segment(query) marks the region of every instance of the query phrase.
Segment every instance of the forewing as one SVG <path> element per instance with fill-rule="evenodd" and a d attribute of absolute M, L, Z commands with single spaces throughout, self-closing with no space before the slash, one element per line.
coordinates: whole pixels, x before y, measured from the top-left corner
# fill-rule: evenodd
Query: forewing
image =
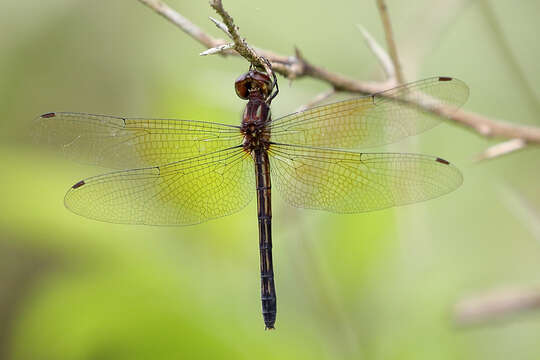
<path fill-rule="evenodd" d="M 334 103 L 313 108 L 302 112 L 291 114 L 273 121 L 270 127 L 273 142 L 320 147 L 350 149 L 375 146 L 392 143 L 402 139 L 422 132 L 440 123 L 440 119 L 416 104 L 420 103 L 427 107 L 435 107 L 443 104 L 452 106 L 456 109 L 464 104 L 468 97 L 469 91 L 467 85 L 458 79 L 445 77 L 434 77 L 400 86 L 377 94 Z"/>
<path fill-rule="evenodd" d="M 161 166 L 115 172 L 90 178 L 79 182 L 72 187 L 65 196 L 65 206 L 75 213 L 95 220 L 117 223 L 160 225 L 183 225 L 194 224 L 234 213 L 244 207 L 254 195 L 253 163 L 250 156 L 240 147 L 237 147 Z"/>
<path fill-rule="evenodd" d="M 91 114 L 57 112 L 42 115 L 37 120 L 38 126 L 36 134 L 39 140 L 61 149 L 68 158 L 85 163 L 120 169 L 162 165 L 231 147 L 240 144 L 242 140 L 239 129 L 233 126 L 199 121 L 163 119 L 126 118 Z"/>
<path fill-rule="evenodd" d="M 272 145 L 270 149 L 271 172 L 273 183 L 284 200 L 296 207 L 319 209 L 341 213 L 357 213 L 414 203 L 434 198 L 450 192 L 459 187 L 462 182 L 462 175 L 458 169 L 443 159 L 424 155 L 400 153 L 364 153 L 322 149 L 284 145 Z"/>

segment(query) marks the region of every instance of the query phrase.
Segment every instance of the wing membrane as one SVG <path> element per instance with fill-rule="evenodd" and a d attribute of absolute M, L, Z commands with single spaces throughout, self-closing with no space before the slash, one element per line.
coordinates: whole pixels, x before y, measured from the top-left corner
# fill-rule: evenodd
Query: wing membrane
<path fill-rule="evenodd" d="M 183 225 L 194 224 L 234 213 L 244 207 L 254 195 L 253 161 L 239 146 L 209 154 L 161 166 L 115 172 L 90 178 L 79 182 L 72 187 L 65 196 L 65 206 L 75 213 L 90 218 L 107 222 L 158 225 Z"/>
<path fill-rule="evenodd" d="M 458 79 L 443 77 L 434 77 L 407 84 L 376 94 L 317 107 L 301 112 L 288 115 L 273 121 L 270 127 L 273 142 L 320 147 L 348 149 L 376 146 L 395 142 L 402 139 L 422 132 L 440 123 L 440 119 L 427 112 L 418 106 L 410 103 L 421 103 L 427 106 L 451 105 L 457 108 L 463 105 L 467 99 L 469 91 L 467 85 Z"/>
<path fill-rule="evenodd" d="M 452 191 L 462 184 L 462 176 L 458 169 L 442 159 L 426 155 L 399 153 L 364 153 L 312 148 L 277 144 L 270 146 L 270 157 L 272 177 L 274 184 L 285 200 L 295 207 L 318 209 L 341 213 L 355 213 L 381 209 L 418 202 L 434 198 Z"/>
<path fill-rule="evenodd" d="M 99 115 L 76 113 L 63 113 L 59 112 L 46 114 L 38 118 L 38 129 L 36 134 L 39 139 L 56 147 L 61 147 L 66 156 L 74 160 L 102 166 L 120 169 L 161 165 L 232 147 L 241 143 L 241 135 L 237 127 L 214 123 L 185 120 L 161 119 L 127 118 Z"/>

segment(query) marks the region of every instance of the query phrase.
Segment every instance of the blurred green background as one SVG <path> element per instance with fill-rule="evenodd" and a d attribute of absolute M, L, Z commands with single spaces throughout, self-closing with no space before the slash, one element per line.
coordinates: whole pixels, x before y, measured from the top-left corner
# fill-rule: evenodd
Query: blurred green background
<path fill-rule="evenodd" d="M 79 217 L 63 208 L 63 193 L 76 181 L 108 170 L 72 163 L 32 142 L 32 119 L 48 111 L 70 111 L 137 116 L 194 119 L 238 124 L 244 103 L 234 95 L 233 80 L 248 68 L 240 58 L 198 57 L 203 47 L 137 1 L 1 0 L 0 21 L 1 208 L 0 213 L 0 359 L 540 359 L 540 317 L 534 311 L 467 329 L 454 324 L 453 308 L 461 299 L 501 288 L 534 288 L 540 286 L 540 152 L 535 148 L 476 165 L 471 159 L 493 143 L 453 124 L 443 124 L 422 135 L 396 144 L 395 149 L 433 154 L 450 160 L 462 170 L 466 182 L 455 193 L 429 202 L 359 215 L 343 215 L 289 208 L 276 193 L 274 203 L 274 246 L 278 311 L 277 331 L 264 331 L 260 311 L 256 201 L 235 215 L 191 227 L 153 227 L 106 224 Z M 436 75 L 456 76 L 470 85 L 471 95 L 465 109 L 517 123 L 539 125 L 539 89 L 538 1 L 388 1 L 398 47 L 408 81 Z M 225 0 L 225 5 L 251 44 L 289 55 L 297 45 L 311 62 L 365 81 L 383 79 L 377 61 L 366 47 L 355 24 L 361 24 L 383 45 L 384 35 L 374 1 L 255 1 Z M 273 103 L 274 116 L 291 112 L 327 87 L 309 78 L 291 82 L 281 78 L 281 94 Z M 205 1 L 169 0 L 170 5 L 214 36 L 223 37 L 207 17 L 216 16 Z"/>

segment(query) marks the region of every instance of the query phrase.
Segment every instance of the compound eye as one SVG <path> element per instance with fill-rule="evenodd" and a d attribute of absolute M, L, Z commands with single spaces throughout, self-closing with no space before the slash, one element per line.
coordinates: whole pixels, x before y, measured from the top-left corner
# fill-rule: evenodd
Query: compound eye
<path fill-rule="evenodd" d="M 249 89 L 250 82 L 244 79 L 245 80 L 237 80 L 235 83 L 235 89 L 237 96 L 244 100 L 248 99 Z"/>
<path fill-rule="evenodd" d="M 238 77 L 235 82 L 235 89 L 237 96 L 241 98 L 242 99 L 248 99 L 249 91 L 249 90 L 251 86 L 252 79 L 249 72 Z"/>

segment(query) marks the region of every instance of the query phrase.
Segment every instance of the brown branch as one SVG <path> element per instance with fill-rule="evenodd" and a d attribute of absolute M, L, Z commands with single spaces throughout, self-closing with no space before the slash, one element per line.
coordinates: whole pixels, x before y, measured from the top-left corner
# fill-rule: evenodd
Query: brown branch
<path fill-rule="evenodd" d="M 450 119 L 459 124 L 474 130 L 475 132 L 484 137 L 493 138 L 520 139 L 529 144 L 540 144 L 540 128 L 538 127 L 520 125 L 516 125 L 499 120 L 495 120 L 483 115 L 463 110 L 460 109 L 448 117 Z M 445 116 L 445 109 L 434 109 L 434 113 Z"/>
<path fill-rule="evenodd" d="M 384 29 L 386 40 L 388 47 L 389 52 L 394 66 L 396 78 L 398 84 L 405 84 L 404 78 L 398 56 L 397 52 L 397 48 L 395 43 L 391 24 L 386 4 L 384 0 L 377 0 L 377 6 L 380 14 Z"/>
<path fill-rule="evenodd" d="M 220 0 L 212 0 L 211 5 L 222 18 L 228 31 L 235 40 L 234 49 L 228 48 L 219 53 L 225 55 L 243 56 L 249 61 L 261 65 L 255 60 L 261 56 L 269 60 L 274 71 L 290 79 L 309 77 L 320 80 L 328 84 L 336 91 L 348 92 L 367 95 L 383 91 L 390 87 L 388 80 L 380 82 L 364 82 L 349 78 L 341 74 L 329 71 L 311 63 L 296 49 L 294 56 L 286 56 L 262 49 L 248 46 L 245 40 L 238 35 L 238 29 L 234 24 L 232 17 L 225 11 Z M 492 119 L 486 116 L 446 106 L 426 106 L 426 104 L 413 103 L 427 111 L 446 118 L 473 131 L 483 137 L 494 137 L 506 139 L 521 139 L 528 145 L 533 144 L 540 145 L 540 128 L 529 126 L 516 125 L 506 122 Z M 208 49 L 228 44 L 225 40 L 214 38 L 206 34 L 196 26 L 161 1 L 157 0 L 138 0 L 170 21 Z"/>

